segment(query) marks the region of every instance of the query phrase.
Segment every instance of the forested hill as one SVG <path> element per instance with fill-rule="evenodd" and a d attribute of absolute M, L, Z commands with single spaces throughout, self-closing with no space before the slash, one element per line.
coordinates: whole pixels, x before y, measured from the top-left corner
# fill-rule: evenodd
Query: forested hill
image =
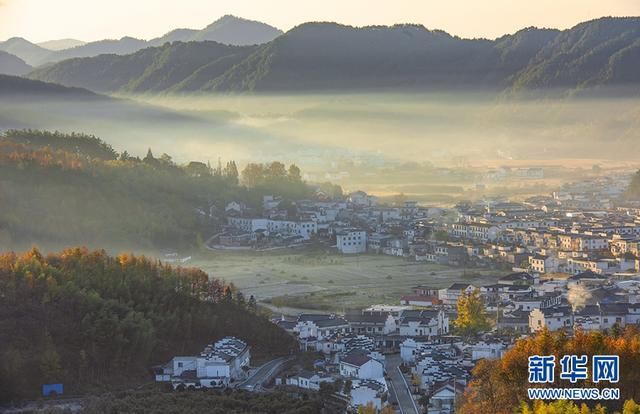
<path fill-rule="evenodd" d="M 63 383 L 67 394 L 123 388 L 152 380 L 151 369 L 154 364 L 165 363 L 175 355 L 195 355 L 208 344 L 227 335 L 233 335 L 246 340 L 252 347 L 252 353 L 264 356 L 289 354 L 295 343 L 292 337 L 266 319 L 255 314 L 255 303 L 240 298 L 233 287 L 196 269 L 173 268 L 150 259 L 127 254 L 111 257 L 101 250 L 91 252 L 84 248 L 74 248 L 46 256 L 34 249 L 23 254 L 8 253 L 0 255 L 0 403 L 23 398 L 38 397 L 42 383 Z"/>
<path fill-rule="evenodd" d="M 636 200 L 634 201 L 640 200 L 640 170 L 634 174 L 630 183 L 628 187 L 623 196 L 627 199 L 632 200 Z"/>
<path fill-rule="evenodd" d="M 101 91 L 151 92 L 306 91 L 320 90 L 397 89 L 424 90 L 461 88 L 501 90 L 559 89 L 564 91 L 606 86 L 617 87 L 640 84 L 640 18 L 604 18 L 582 23 L 565 31 L 528 28 L 495 40 L 477 39 L 464 39 L 416 25 L 374 26 L 358 28 L 332 23 L 305 23 L 263 45 L 232 48 L 209 42 L 172 43 L 125 56 L 104 56 L 70 60 L 36 70 L 29 75 L 33 78 Z"/>
<path fill-rule="evenodd" d="M 206 85 L 249 56 L 257 48 L 250 46 L 241 47 L 224 45 L 214 42 L 176 42 L 153 48 L 147 48 L 133 54 L 124 56 L 112 55 L 101 55 L 93 58 L 73 59 L 38 69 L 30 74 L 30 78 L 71 86 L 83 86 L 95 91 L 150 92 L 197 90 L 208 87 Z"/>
<path fill-rule="evenodd" d="M 24 75 L 30 72 L 33 68 L 18 57 L 3 51 L 0 51 L 0 74 L 19 76 Z"/>
<path fill-rule="evenodd" d="M 130 156 L 126 151 L 119 154 L 97 137 L 81 134 L 66 134 L 27 130 L 23 131 L 7 131 L 0 139 L 0 250 L 15 247 L 23 248 L 34 245 L 56 248 L 79 244 L 116 250 L 146 251 L 167 248 L 177 249 L 197 247 L 218 229 L 226 203 L 234 200 L 243 202 L 250 206 L 261 206 L 262 196 L 268 194 L 280 195 L 290 200 L 303 199 L 313 195 L 313 189 L 303 182 L 299 174 L 288 174 L 283 164 L 275 163 L 271 173 L 263 171 L 262 180 L 251 179 L 248 187 L 239 182 L 239 173 L 235 162 L 230 161 L 223 166 L 212 168 L 204 160 L 178 165 L 166 153 L 155 157 L 151 151 L 143 158 Z"/>
<path fill-rule="evenodd" d="M 107 100 L 110 98 L 95 93 L 85 89 L 74 87 L 67 87 L 57 84 L 23 78 L 21 77 L 0 74 L 0 98 L 9 98 L 32 99 L 37 97 L 39 99 L 60 99 Z"/>

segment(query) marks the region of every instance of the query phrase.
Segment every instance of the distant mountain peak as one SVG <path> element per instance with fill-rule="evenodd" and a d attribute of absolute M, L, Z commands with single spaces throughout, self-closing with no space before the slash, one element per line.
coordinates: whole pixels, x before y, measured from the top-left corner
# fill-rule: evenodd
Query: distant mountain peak
<path fill-rule="evenodd" d="M 201 30 L 182 28 L 172 30 L 157 38 L 153 39 L 148 42 L 148 46 L 159 46 L 165 43 L 179 41 L 183 42 L 198 41 L 214 41 L 222 44 L 240 46 L 268 43 L 283 33 L 282 31 L 265 23 L 247 19 L 228 14 L 216 20 Z"/>
<path fill-rule="evenodd" d="M 37 46 L 26 39 L 22 37 L 18 37 L 16 36 L 8 39 L 3 43 L 8 44 L 13 44 L 13 45 L 17 44 L 32 45 Z"/>
<path fill-rule="evenodd" d="M 75 47 L 80 46 L 86 44 L 86 42 L 80 40 L 69 38 L 64 39 L 59 39 L 42 42 L 38 43 L 38 46 L 42 47 L 46 49 L 54 51 L 58 51 Z"/>
<path fill-rule="evenodd" d="M 32 66 L 37 64 L 48 55 L 52 52 L 51 51 L 41 47 L 21 37 L 12 37 L 4 42 L 0 42 L 0 50 L 7 52 L 18 57 L 27 63 Z"/>
<path fill-rule="evenodd" d="M 226 14 L 224 15 L 217 20 L 220 21 L 235 21 L 233 20 L 242 21 L 247 21 L 250 19 L 247 19 L 233 15 L 234 14 Z"/>

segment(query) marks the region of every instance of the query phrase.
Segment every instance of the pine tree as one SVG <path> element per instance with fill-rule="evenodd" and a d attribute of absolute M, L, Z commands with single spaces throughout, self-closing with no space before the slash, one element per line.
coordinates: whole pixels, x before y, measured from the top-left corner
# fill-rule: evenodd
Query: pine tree
<path fill-rule="evenodd" d="M 237 304 L 244 307 L 246 304 L 244 297 L 245 296 L 241 293 L 243 292 L 237 292 L 236 295 L 235 299 Z"/>
<path fill-rule="evenodd" d="M 226 286 L 224 293 L 224 300 L 227 302 L 232 302 L 233 300 L 233 294 L 232 290 L 230 286 Z"/>
<path fill-rule="evenodd" d="M 144 162 L 151 163 L 155 161 L 155 159 L 152 152 L 151 148 L 149 148 L 147 154 L 144 159 Z"/>
<path fill-rule="evenodd" d="M 258 312 L 257 311 L 257 303 L 255 298 L 252 294 L 248 300 L 247 309 L 250 311 L 254 313 Z"/>

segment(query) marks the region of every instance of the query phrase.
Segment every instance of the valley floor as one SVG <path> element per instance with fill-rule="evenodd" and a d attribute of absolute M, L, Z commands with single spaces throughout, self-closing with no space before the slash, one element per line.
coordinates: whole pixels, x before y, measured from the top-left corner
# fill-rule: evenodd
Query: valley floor
<path fill-rule="evenodd" d="M 317 251 L 289 251 L 282 252 L 208 252 L 194 258 L 188 265 L 200 268 L 212 276 L 234 283 L 246 297 L 254 295 L 258 301 L 266 302 L 273 311 L 296 314 L 301 310 L 336 311 L 382 303 L 399 303 L 401 296 L 410 294 L 413 286 L 423 284 L 439 288 L 447 287 L 455 282 L 467 282 L 477 285 L 492 283 L 502 276 L 504 272 L 473 269 L 454 268 L 438 265 L 412 262 L 401 258 L 373 254 L 349 256 Z"/>

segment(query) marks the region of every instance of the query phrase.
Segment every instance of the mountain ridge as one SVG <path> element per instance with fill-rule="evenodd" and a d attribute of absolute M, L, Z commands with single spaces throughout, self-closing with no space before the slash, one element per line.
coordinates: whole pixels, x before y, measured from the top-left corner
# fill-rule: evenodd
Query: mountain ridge
<path fill-rule="evenodd" d="M 194 41 L 213 41 L 227 45 L 240 46 L 246 46 L 266 43 L 283 34 L 281 30 L 262 22 L 242 18 L 231 15 L 224 15 L 222 17 L 200 30 L 192 29 L 175 29 L 162 36 L 149 41 L 149 46 L 158 46 L 163 44 L 168 41 L 181 41 L 185 42 Z"/>
<path fill-rule="evenodd" d="M 213 41 L 227 45 L 244 46 L 267 43 L 283 33 L 281 30 L 262 22 L 237 17 L 230 15 L 225 15 L 204 28 L 199 30 L 182 28 L 174 29 L 162 36 L 148 40 L 127 36 L 116 39 L 106 39 L 90 42 L 84 42 L 73 39 L 62 39 L 35 44 L 23 38 L 12 38 L 4 42 L 0 42 L 0 51 L 5 51 L 22 59 L 31 66 L 37 66 L 54 63 L 74 58 L 93 57 L 105 54 L 128 55 L 149 47 L 157 47 L 169 42 Z M 61 47 L 66 44 L 72 47 Z"/>
<path fill-rule="evenodd" d="M 0 97 L 17 96 L 25 97 L 34 96 L 54 98 L 66 98 L 64 99 L 76 98 L 98 100 L 111 100 L 109 97 L 97 94 L 92 91 L 86 89 L 75 87 L 69 87 L 58 84 L 29 79 L 22 77 L 0 74 Z"/>
<path fill-rule="evenodd" d="M 32 78 L 105 92 L 165 93 L 200 92 L 271 92 L 286 91 L 395 89 L 424 90 L 459 88 L 486 89 L 515 92 L 540 89 L 580 90 L 587 88 L 640 84 L 640 71 L 635 70 L 640 64 L 640 18 L 603 18 L 581 23 L 567 30 L 527 28 L 494 40 L 460 38 L 439 30 L 430 30 L 420 25 L 405 25 L 356 27 L 329 22 L 310 22 L 299 25 L 268 43 L 255 46 L 237 46 L 233 49 L 221 48 L 214 42 L 176 42 L 142 50 L 127 56 L 102 56 L 62 62 L 36 70 L 30 74 Z M 161 83 L 143 81 L 140 77 L 146 70 L 167 75 Z M 210 60 L 204 60 L 193 51 L 210 56 Z M 143 55 L 149 60 L 138 66 Z"/>
<path fill-rule="evenodd" d="M 77 39 L 68 38 L 64 39 L 56 39 L 37 43 L 37 45 L 44 48 L 49 50 L 56 51 L 67 49 L 79 46 L 86 44 L 86 42 Z"/>
<path fill-rule="evenodd" d="M 13 37 L 3 42 L 0 42 L 0 50 L 9 53 L 18 57 L 31 66 L 36 66 L 51 53 L 51 51 L 35 44 L 21 37 Z"/>
<path fill-rule="evenodd" d="M 16 76 L 21 76 L 29 73 L 33 68 L 21 59 L 18 57 L 7 52 L 0 51 L 0 74 Z"/>

